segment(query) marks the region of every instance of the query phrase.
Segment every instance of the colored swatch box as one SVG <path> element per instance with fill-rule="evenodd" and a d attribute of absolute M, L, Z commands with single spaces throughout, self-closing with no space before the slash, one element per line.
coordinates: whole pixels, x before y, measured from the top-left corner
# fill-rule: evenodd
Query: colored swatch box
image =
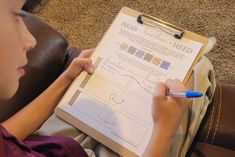
<path fill-rule="evenodd" d="M 161 60 L 161 59 L 157 57 L 153 57 L 155 58 L 152 60 L 152 63 L 158 66 L 159 64 L 160 66 Z"/>
<path fill-rule="evenodd" d="M 168 69 L 170 65 L 170 63 L 166 61 L 163 61 L 160 66 L 162 68 L 166 70 L 168 70 Z"/>
<path fill-rule="evenodd" d="M 143 57 L 145 53 L 145 52 L 141 50 L 137 50 L 136 54 L 134 55 L 140 58 L 144 58 Z"/>
<path fill-rule="evenodd" d="M 136 48 L 132 46 L 131 45 L 127 51 L 128 53 L 133 54 L 136 52 L 137 48 Z"/>
<path fill-rule="evenodd" d="M 148 53 L 146 53 L 144 57 L 144 61 L 145 60 L 149 62 L 152 60 L 153 57 L 154 56 Z"/>
<path fill-rule="evenodd" d="M 124 43 L 123 43 L 120 45 L 120 49 L 124 51 L 126 51 L 129 46 L 128 44 Z"/>

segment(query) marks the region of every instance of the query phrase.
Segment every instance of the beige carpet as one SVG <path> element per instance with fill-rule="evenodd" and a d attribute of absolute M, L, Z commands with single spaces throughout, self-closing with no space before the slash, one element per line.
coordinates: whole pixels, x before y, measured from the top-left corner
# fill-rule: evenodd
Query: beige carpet
<path fill-rule="evenodd" d="M 220 83 L 235 83 L 235 6 L 235 0 L 159 0 L 44 0 L 40 6 L 34 10 L 34 13 L 40 17 L 48 21 L 53 27 L 64 35 L 68 40 L 71 46 L 75 46 L 85 48 L 90 48 L 95 47 L 114 18 L 122 6 L 128 6 L 132 8 L 152 15 L 186 29 L 208 37 L 215 36 L 218 41 L 214 49 L 207 55 L 214 65 L 217 81 Z"/>

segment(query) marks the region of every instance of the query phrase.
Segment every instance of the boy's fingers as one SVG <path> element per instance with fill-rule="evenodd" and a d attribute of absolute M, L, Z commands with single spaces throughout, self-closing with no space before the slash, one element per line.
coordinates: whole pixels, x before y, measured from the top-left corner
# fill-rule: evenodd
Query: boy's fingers
<path fill-rule="evenodd" d="M 183 92 L 181 91 L 186 91 L 186 89 L 183 84 L 182 84 L 180 80 L 176 79 L 175 80 L 169 79 L 167 80 L 166 81 L 166 85 L 170 92 L 171 91 L 172 92 L 176 91 Z"/>
<path fill-rule="evenodd" d="M 89 58 L 93 52 L 95 50 L 93 49 L 85 49 L 87 50 L 83 50 L 79 56 L 81 58 Z"/>
<path fill-rule="evenodd" d="M 161 82 L 158 82 L 158 84 L 157 82 L 155 86 L 154 97 L 162 97 L 166 96 L 167 88 L 165 84 Z"/>
<path fill-rule="evenodd" d="M 92 65 L 92 60 L 87 58 L 80 58 L 76 60 L 76 64 L 80 67 L 85 69 L 88 73 L 93 73 L 94 71 L 94 69 Z"/>
<path fill-rule="evenodd" d="M 170 92 L 182 92 L 187 91 L 186 87 L 182 84 L 180 80 L 172 80 L 170 79 L 166 81 L 166 85 L 168 88 Z M 175 99 L 173 100 L 177 101 L 178 104 L 191 104 L 192 102 L 192 100 L 191 99 L 181 98 L 174 97 L 171 99 Z"/>
<path fill-rule="evenodd" d="M 91 66 L 92 62 L 91 59 L 85 58 L 76 58 L 75 60 L 75 64 L 76 64 L 81 67 L 83 68 L 88 65 L 90 64 Z"/>
<path fill-rule="evenodd" d="M 92 64 L 90 64 L 86 66 L 85 67 L 84 69 L 89 73 L 92 74 L 94 72 L 94 68 L 93 68 Z"/>

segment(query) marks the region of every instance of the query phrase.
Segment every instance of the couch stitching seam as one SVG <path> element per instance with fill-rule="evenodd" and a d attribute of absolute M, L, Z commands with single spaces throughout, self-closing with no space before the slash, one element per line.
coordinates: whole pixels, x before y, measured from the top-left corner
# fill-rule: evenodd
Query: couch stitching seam
<path fill-rule="evenodd" d="M 209 129 L 208 129 L 206 137 L 204 141 L 206 144 L 207 142 L 207 141 L 209 137 L 211 131 L 214 114 L 214 109 L 215 111 L 214 107 L 215 109 L 214 105 L 215 107 L 217 100 L 217 91 L 215 94 L 214 104 L 213 102 L 212 107 L 212 112 L 209 125 Z"/>
<path fill-rule="evenodd" d="M 213 144 L 215 137 L 216 136 L 219 125 L 221 113 L 222 103 L 222 89 L 220 84 L 219 87 L 220 96 L 219 105 L 219 111 L 217 121 L 215 128 L 215 129 L 212 140 L 211 144 Z"/>

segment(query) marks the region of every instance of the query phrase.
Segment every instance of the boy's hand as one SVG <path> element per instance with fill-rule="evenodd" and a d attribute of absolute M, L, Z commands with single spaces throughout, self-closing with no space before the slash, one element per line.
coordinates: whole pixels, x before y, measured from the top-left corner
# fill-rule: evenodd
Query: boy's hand
<path fill-rule="evenodd" d="M 86 49 L 88 50 L 83 50 L 78 57 L 74 58 L 72 62 L 69 66 L 64 73 L 65 77 L 69 80 L 72 81 L 74 80 L 76 76 L 78 76 L 81 72 L 83 70 L 87 71 L 89 73 L 93 73 L 94 71 L 92 64 L 92 60 L 89 58 L 94 50 L 95 49 Z"/>
<path fill-rule="evenodd" d="M 181 92 L 186 91 L 186 89 L 182 83 L 178 80 L 167 80 L 165 84 L 161 83 L 157 83 L 153 98 L 152 114 L 153 116 L 154 126 L 151 138 L 147 148 L 142 156 L 143 157 L 163 157 L 167 156 L 169 150 L 173 140 L 174 136 L 177 131 L 184 114 L 187 108 L 191 103 L 191 99 L 183 98 L 178 98 L 168 97 L 167 94 L 168 91 Z"/>
<path fill-rule="evenodd" d="M 176 132 L 178 128 L 183 117 L 184 113 L 189 105 L 192 103 L 192 100 L 187 98 L 178 98 L 170 97 L 166 96 L 166 95 L 168 91 L 175 92 L 182 92 L 187 90 L 185 86 L 178 80 L 167 80 L 165 84 L 161 83 L 157 83 L 154 96 L 153 99 L 153 103 L 152 110 L 154 125 L 154 129 L 174 135 Z"/>

